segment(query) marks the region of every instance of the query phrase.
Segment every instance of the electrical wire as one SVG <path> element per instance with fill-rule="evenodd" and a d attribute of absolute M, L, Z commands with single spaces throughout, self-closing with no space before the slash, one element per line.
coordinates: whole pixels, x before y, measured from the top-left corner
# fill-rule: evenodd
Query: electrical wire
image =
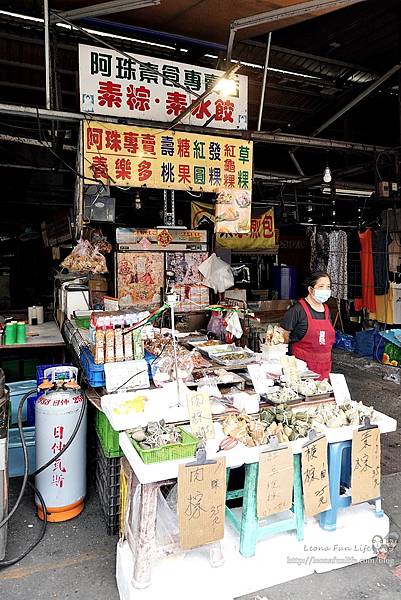
<path fill-rule="evenodd" d="M 0 561 L 0 569 L 9 567 L 15 564 L 27 556 L 41 541 L 45 534 L 47 526 L 47 508 L 43 497 L 35 485 L 28 481 L 28 473 L 29 467 L 27 449 L 22 423 L 22 409 L 25 402 L 35 389 L 30 391 L 21 398 L 18 409 L 18 426 L 24 458 L 24 476 L 19 495 L 17 500 L 13 508 L 8 514 L 0 523 L 0 530 L 9 521 L 20 505 L 27 483 L 35 493 L 38 498 L 42 508 L 44 517 L 41 531 L 37 539 L 20 555 L 11 559 Z"/>
<path fill-rule="evenodd" d="M 92 177 L 88 177 L 83 174 L 79 172 L 68 164 L 64 159 L 53 150 L 50 143 L 46 138 L 42 131 L 40 121 L 39 108 L 36 106 L 38 129 L 39 137 L 39 141 L 42 145 L 45 148 L 54 156 L 61 162 L 74 174 L 81 179 L 88 181 L 92 181 L 100 185 L 104 186 L 104 183 L 100 180 Z M 114 184 L 114 179 L 111 179 L 113 182 Z"/>
<path fill-rule="evenodd" d="M 17 500 L 12 509 L 4 519 L 0 523 L 0 529 L 9 521 L 19 507 L 27 484 L 32 489 L 38 498 L 41 505 L 44 517 L 41 531 L 37 539 L 18 557 L 5 561 L 0 561 L 0 568 L 5 568 L 15 564 L 27 556 L 41 541 L 45 534 L 48 520 L 47 515 L 47 508 L 44 500 L 41 494 L 34 484 L 28 480 L 28 473 L 29 467 L 27 450 L 22 423 L 22 409 L 25 402 L 32 393 L 36 391 L 36 387 L 26 393 L 21 400 L 18 409 L 18 428 L 22 446 L 24 461 L 24 475 L 23 480 Z M 60 458 L 67 450 L 74 440 L 81 424 L 86 410 L 87 402 L 86 397 L 83 393 L 83 400 L 80 414 L 75 427 L 68 441 L 60 452 L 49 461 L 36 470 L 31 476 L 34 477 L 42 472 Z"/>

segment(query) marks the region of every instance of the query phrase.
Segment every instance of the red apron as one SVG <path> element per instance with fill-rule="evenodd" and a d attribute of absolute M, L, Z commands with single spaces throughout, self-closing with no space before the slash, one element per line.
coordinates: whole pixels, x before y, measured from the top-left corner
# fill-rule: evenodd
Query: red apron
<path fill-rule="evenodd" d="M 329 311 L 328 306 L 324 303 L 325 316 L 324 320 L 313 319 L 309 307 L 303 298 L 299 302 L 306 314 L 308 324 L 306 333 L 303 339 L 292 344 L 292 354 L 297 358 L 306 362 L 310 370 L 319 374 L 319 380 L 328 379 L 331 371 L 332 361 L 332 347 L 335 341 L 335 331 L 329 319 Z"/>

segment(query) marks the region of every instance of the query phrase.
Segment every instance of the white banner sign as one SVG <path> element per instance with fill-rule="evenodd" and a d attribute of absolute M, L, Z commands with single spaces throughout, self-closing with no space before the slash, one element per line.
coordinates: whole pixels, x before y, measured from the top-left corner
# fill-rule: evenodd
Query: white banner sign
<path fill-rule="evenodd" d="M 120 117 L 144 119 L 152 121 L 169 122 L 178 116 L 208 88 L 213 86 L 215 81 L 224 72 L 167 60 L 139 55 L 130 55 L 146 65 L 140 65 L 130 60 L 116 51 L 79 44 L 80 108 L 81 112 Z M 213 92 L 181 122 L 199 126 L 211 125 L 210 127 L 226 129 L 247 129 L 248 76 L 234 75 L 237 87 L 233 95 L 224 98 L 220 93 Z M 149 69 L 149 65 L 157 70 L 160 75 Z M 188 91 L 179 86 L 184 86 Z"/>

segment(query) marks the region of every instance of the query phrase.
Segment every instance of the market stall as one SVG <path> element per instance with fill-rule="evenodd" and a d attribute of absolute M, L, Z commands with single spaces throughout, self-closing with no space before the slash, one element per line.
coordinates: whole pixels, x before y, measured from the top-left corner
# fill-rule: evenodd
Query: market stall
<path fill-rule="evenodd" d="M 121 539 L 117 548 L 117 579 L 121 598 L 152 597 L 161 591 L 166 572 L 185 572 L 185 582 L 200 576 L 199 597 L 217 590 L 222 598 L 231 597 L 234 589 L 247 592 L 314 572 L 339 567 L 375 556 L 371 537 L 388 533 L 388 519 L 382 511 L 380 485 L 380 435 L 396 430 L 396 420 L 352 400 L 344 376 L 332 373 L 330 381 L 318 381 L 302 362 L 287 356 L 278 328 L 268 328 L 260 354 L 195 332 L 172 335 L 171 330 L 160 330 L 161 310 L 149 314 L 129 333 L 136 345 L 140 335 L 144 358 L 95 366 L 104 368 L 104 384 L 86 392 L 102 412 L 109 430 L 119 437 L 119 445 L 125 457 L 121 464 Z M 80 356 L 91 353 L 94 366 L 97 346 L 89 343 L 88 333 L 81 329 L 74 337 L 81 336 Z M 131 382 L 116 391 L 114 370 L 119 372 L 124 367 L 124 382 Z M 275 567 L 268 581 L 259 571 L 267 559 Z M 230 477 L 242 468 L 244 480 L 239 487 L 230 485 Z M 245 584 L 236 572 L 246 568 L 253 578 Z M 199 477 L 209 480 L 209 487 L 203 488 Z"/>

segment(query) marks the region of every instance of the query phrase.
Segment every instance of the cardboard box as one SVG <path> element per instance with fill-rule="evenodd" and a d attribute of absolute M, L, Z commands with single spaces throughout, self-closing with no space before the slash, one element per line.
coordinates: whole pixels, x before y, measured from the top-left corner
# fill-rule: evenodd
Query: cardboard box
<path fill-rule="evenodd" d="M 390 186 L 389 182 L 385 181 L 380 181 L 378 186 L 379 192 L 379 196 L 383 198 L 388 198 L 390 194 Z"/>
<path fill-rule="evenodd" d="M 290 308 L 292 304 L 291 300 L 272 300 L 268 301 L 260 301 L 260 312 L 278 311 L 285 311 Z"/>
<path fill-rule="evenodd" d="M 106 278 L 102 276 L 97 277 L 99 278 L 93 279 L 89 279 L 89 288 L 90 292 L 107 292 L 108 290 L 108 284 Z"/>

